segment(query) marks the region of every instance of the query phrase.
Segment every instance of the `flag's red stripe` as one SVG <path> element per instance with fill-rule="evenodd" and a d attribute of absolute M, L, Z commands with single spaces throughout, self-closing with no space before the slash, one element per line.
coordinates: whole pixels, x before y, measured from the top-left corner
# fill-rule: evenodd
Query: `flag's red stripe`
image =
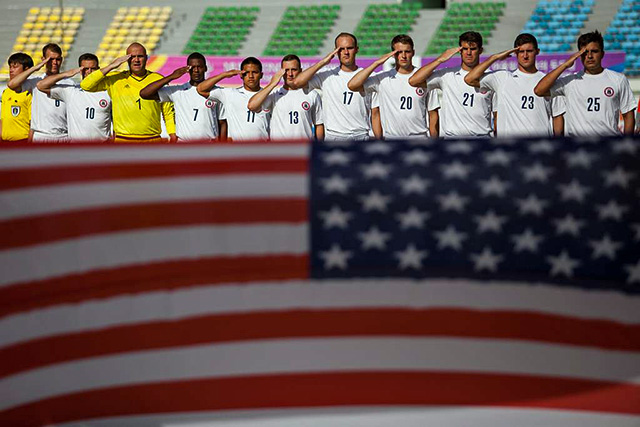
<path fill-rule="evenodd" d="M 0 422 L 12 426 L 35 426 L 97 418 L 168 413 L 233 410 L 331 407 L 342 406 L 409 406 L 452 405 L 569 410 L 633 415 L 640 414 L 640 385 L 522 375 L 422 371 L 418 372 L 371 372 L 252 376 L 143 384 L 94 390 L 59 396 L 23 405 L 0 413 Z"/>
<path fill-rule="evenodd" d="M 44 338 L 0 349 L 0 377 L 52 364 L 119 353 L 226 342 L 281 338 L 384 336 L 483 338 L 533 341 L 604 348 L 609 350 L 640 351 L 640 325 L 626 325 L 610 321 L 578 319 L 564 316 L 514 311 L 477 311 L 462 309 L 398 309 L 377 308 L 371 309 L 307 310 L 212 315 L 175 321 L 163 321 L 129 325 Z"/>
<path fill-rule="evenodd" d="M 305 222 L 308 216 L 306 199 L 283 198 L 263 199 L 182 201 L 113 206 L 78 210 L 17 219 L 0 222 L 0 250 L 50 242 L 82 236 L 139 229 L 205 224 L 279 223 L 277 222 L 296 223 Z"/>
<path fill-rule="evenodd" d="M 240 145 L 247 146 L 272 145 L 308 145 L 311 141 L 303 139 L 293 139 L 273 141 L 256 140 L 256 141 L 245 140 L 239 141 L 214 141 L 167 143 L 149 143 L 133 142 L 129 143 L 125 142 L 118 143 L 110 142 L 97 142 L 93 141 L 66 143 L 50 143 L 46 142 L 30 143 L 7 141 L 0 139 L 0 150 L 5 150 L 9 151 L 53 149 L 58 150 L 74 150 L 78 148 L 112 149 L 129 150 L 133 147 L 151 152 L 154 150 L 190 150 L 186 147 L 195 147 L 236 146 Z"/>
<path fill-rule="evenodd" d="M 288 173 L 306 173 L 308 169 L 308 159 L 282 157 L 277 159 L 264 158 L 233 160 L 191 160 L 126 163 L 69 165 L 40 167 L 32 167 L 0 171 L 0 190 L 10 190 L 39 186 L 98 181 L 110 181 L 130 179 L 159 178 L 185 176 L 241 174 Z"/>
<path fill-rule="evenodd" d="M 0 288 L 0 318 L 18 312 L 46 307 L 59 304 L 79 302 L 84 300 L 111 297 L 123 294 L 133 294 L 143 292 L 183 288 L 204 285 L 251 282 L 265 282 L 303 279 L 308 278 L 308 256 L 279 254 L 258 256 L 212 257 L 189 259 L 129 266 L 111 269 L 97 270 L 81 274 L 67 275 L 51 279 L 26 283 Z"/>

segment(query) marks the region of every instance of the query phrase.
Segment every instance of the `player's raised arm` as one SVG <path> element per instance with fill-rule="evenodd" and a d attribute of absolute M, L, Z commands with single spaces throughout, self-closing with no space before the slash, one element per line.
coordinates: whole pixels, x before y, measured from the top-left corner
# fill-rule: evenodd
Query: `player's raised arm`
<path fill-rule="evenodd" d="M 157 93 L 161 88 L 170 82 L 180 77 L 189 71 L 191 67 L 189 66 L 185 66 L 177 69 L 167 76 L 148 85 L 145 88 L 141 89 L 139 94 L 141 98 L 149 100 L 154 100 L 159 101 L 159 97 Z"/>
<path fill-rule="evenodd" d="M 7 83 L 7 87 L 13 90 L 18 93 L 22 91 L 22 85 L 31 75 L 40 70 L 48 63 L 51 57 L 46 57 L 43 61 L 36 65 L 25 70 L 16 76 Z"/>
<path fill-rule="evenodd" d="M 272 91 L 272 90 L 276 88 L 285 73 L 285 69 L 281 69 L 276 73 L 275 73 L 270 82 L 267 86 L 263 88 L 254 95 L 251 98 L 248 103 L 248 109 L 254 112 L 260 112 L 262 105 Z"/>
<path fill-rule="evenodd" d="M 491 65 L 497 61 L 506 59 L 519 50 L 519 46 L 515 48 L 511 49 L 492 55 L 486 60 L 479 64 L 475 67 L 466 75 L 464 79 L 465 83 L 471 86 L 478 87 L 480 86 L 480 80 L 484 73 L 488 70 Z"/>
<path fill-rule="evenodd" d="M 314 75 L 323 67 L 330 63 L 337 53 L 338 54 L 341 48 L 337 48 L 321 60 L 312 66 L 306 69 L 299 74 L 289 85 L 293 89 L 297 89 L 305 87 Z"/>
<path fill-rule="evenodd" d="M 424 87 L 427 80 L 436 69 L 439 66 L 450 59 L 461 51 L 462 47 L 457 47 L 448 49 L 432 62 L 422 67 L 411 76 L 409 80 L 409 84 L 414 87 Z"/>
<path fill-rule="evenodd" d="M 562 64 L 542 78 L 538 83 L 534 89 L 535 95 L 543 97 L 544 96 L 550 96 L 550 92 L 552 87 L 556 81 L 561 75 L 567 69 L 572 67 L 575 62 L 586 50 L 586 46 L 571 56 Z"/>
<path fill-rule="evenodd" d="M 131 54 L 128 54 L 115 59 L 107 66 L 93 72 L 87 76 L 82 80 L 80 85 L 83 90 L 90 92 L 95 92 L 107 90 L 104 80 L 108 73 L 116 69 L 131 58 Z"/>
<path fill-rule="evenodd" d="M 78 74 L 83 71 L 84 67 L 78 67 L 58 74 L 50 75 L 46 77 L 37 83 L 37 88 L 48 95 L 50 94 L 50 89 L 58 82 L 66 78 L 70 78 Z"/>
<path fill-rule="evenodd" d="M 394 50 L 384 55 L 367 67 L 361 70 L 348 82 L 348 86 L 349 90 L 356 92 L 360 92 L 364 90 L 364 85 L 366 81 L 377 67 L 381 66 L 383 64 L 390 58 L 400 51 Z"/>
<path fill-rule="evenodd" d="M 230 70 L 211 77 L 199 83 L 197 87 L 197 90 L 200 95 L 208 99 L 210 92 L 217 83 L 224 79 L 239 75 L 243 73 L 241 70 L 233 69 L 235 70 Z"/>

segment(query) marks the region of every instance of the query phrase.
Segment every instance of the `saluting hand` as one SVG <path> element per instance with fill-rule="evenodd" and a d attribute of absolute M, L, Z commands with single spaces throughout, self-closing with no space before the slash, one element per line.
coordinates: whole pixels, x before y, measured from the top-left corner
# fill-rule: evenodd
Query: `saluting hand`
<path fill-rule="evenodd" d="M 281 69 L 275 73 L 272 78 L 270 82 L 270 84 L 276 84 L 281 80 L 285 73 L 286 72 L 285 69 Z"/>
<path fill-rule="evenodd" d="M 457 54 L 462 50 L 462 47 L 458 46 L 460 47 L 450 48 L 444 51 L 438 58 L 439 62 L 443 63 L 447 61 Z"/>
<path fill-rule="evenodd" d="M 571 68 L 577 59 L 581 57 L 587 49 L 586 45 L 582 49 L 575 53 L 570 57 L 569 57 L 565 63 L 567 67 L 567 68 Z"/>
<path fill-rule="evenodd" d="M 76 68 L 68 70 L 62 74 L 66 77 L 69 78 L 70 78 L 82 72 L 85 68 L 86 67 L 80 67 Z"/>
<path fill-rule="evenodd" d="M 516 53 L 519 51 L 519 47 L 517 47 L 495 54 L 494 57 L 497 60 L 504 60 L 509 57 L 514 53 Z"/>
<path fill-rule="evenodd" d="M 338 54 L 341 48 L 339 47 L 338 47 L 324 58 L 323 57 L 323 62 L 328 63 Z"/>
<path fill-rule="evenodd" d="M 242 75 L 245 73 L 241 70 L 234 69 L 230 70 L 229 70 L 224 73 L 223 74 L 224 78 L 229 78 L 238 75 Z"/>
<path fill-rule="evenodd" d="M 169 77 L 173 78 L 171 79 L 176 79 L 180 77 L 189 71 L 193 67 L 189 66 L 184 66 L 174 70 L 170 75 Z"/>
<path fill-rule="evenodd" d="M 110 65 L 111 67 L 116 68 L 118 67 L 129 60 L 131 57 L 130 53 L 121 57 L 114 59 Z"/>
<path fill-rule="evenodd" d="M 400 51 L 398 50 L 394 50 L 390 52 L 389 52 L 381 57 L 375 62 L 379 65 L 380 65 L 384 64 L 387 60 L 393 56 L 394 56 Z"/>

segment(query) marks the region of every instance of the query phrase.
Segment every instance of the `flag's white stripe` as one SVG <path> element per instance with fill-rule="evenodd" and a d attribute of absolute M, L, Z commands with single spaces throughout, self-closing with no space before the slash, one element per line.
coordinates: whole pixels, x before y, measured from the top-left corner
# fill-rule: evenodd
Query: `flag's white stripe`
<path fill-rule="evenodd" d="M 154 202 L 170 202 L 190 200 L 233 199 L 281 197 L 306 197 L 308 192 L 307 187 L 307 176 L 303 174 L 244 174 L 240 175 L 220 175 L 182 178 L 154 178 L 78 183 L 12 190 L 0 192 L 0 221 L 24 217 L 62 212 L 78 209 L 96 208 L 124 204 L 138 204 Z"/>
<path fill-rule="evenodd" d="M 69 274 L 85 272 L 89 270 L 182 259 L 194 259 L 204 257 L 221 255 L 226 256 L 280 254 L 304 254 L 307 250 L 307 240 L 308 228 L 306 224 L 285 225 L 270 224 L 266 225 L 212 226 L 196 226 L 161 228 L 117 233 L 72 239 L 46 244 L 0 252 L 0 286 L 6 286 L 13 283 L 31 281 Z"/>
<path fill-rule="evenodd" d="M 149 292 L 137 295 L 126 295 L 74 304 L 67 304 L 11 315 L 0 320 L 0 347 L 52 335 L 82 332 L 105 328 L 149 322 L 170 321 L 205 315 L 225 314 L 306 309 L 312 310 L 335 309 L 401 308 L 413 309 L 436 308 L 455 308 L 477 310 L 502 310 L 551 314 L 586 319 L 610 320 L 627 324 L 640 324 L 640 297 L 625 296 L 614 292 L 562 288 L 557 286 L 538 284 L 534 286 L 515 283 L 481 283 L 470 280 L 428 279 L 417 281 L 404 279 L 378 280 L 355 279 L 344 281 L 293 281 L 275 284 L 266 283 L 218 285 L 179 290 Z"/>
<path fill-rule="evenodd" d="M 571 427 L 638 427 L 640 420 L 638 416 L 579 411 L 555 410 L 540 408 L 533 409 L 462 406 L 429 406 L 423 407 L 391 406 L 343 407 L 300 409 L 287 409 L 168 413 L 152 415 L 125 416 L 57 424 L 58 427 L 251 427 L 335 427 L 386 427 L 391 426 L 414 427 L 436 426 L 443 427 L 487 427 L 506 426 L 529 427 L 554 426 Z"/>
<path fill-rule="evenodd" d="M 300 158 L 307 157 L 309 150 L 308 144 L 279 144 L 275 144 L 201 146 L 197 145 L 183 145 L 168 147 L 151 146 L 131 147 L 75 148 L 71 149 L 55 147 L 48 149 L 43 148 L 31 149 L 7 149 L 0 151 L 0 170 L 10 170 L 35 167 L 76 166 L 84 164 L 97 164 L 149 162 L 183 161 L 213 159 L 236 159 L 249 160 L 255 158 L 280 158 L 287 157 Z"/>
<path fill-rule="evenodd" d="M 510 374 L 611 381 L 640 384 L 640 354 L 563 346 L 495 340 L 432 338 L 368 338 L 348 337 L 336 338 L 281 340 L 265 340 L 253 342 L 207 345 L 106 356 L 59 364 L 17 374 L 0 380 L 0 410 L 54 396 L 103 388 L 158 382 L 257 375 L 298 374 L 329 372 L 406 371 L 470 372 L 492 374 Z"/>

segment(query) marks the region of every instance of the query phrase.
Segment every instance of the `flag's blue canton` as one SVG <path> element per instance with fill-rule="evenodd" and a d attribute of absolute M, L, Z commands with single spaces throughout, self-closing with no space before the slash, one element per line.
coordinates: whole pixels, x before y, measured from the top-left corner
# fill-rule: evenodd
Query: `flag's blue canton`
<path fill-rule="evenodd" d="M 554 283 L 572 286 L 617 289 L 632 293 L 640 293 L 640 140 L 628 138 L 590 141 L 559 140 L 396 142 L 318 144 L 313 148 L 311 188 L 312 272 L 313 277 L 463 277 L 479 279 Z"/>

